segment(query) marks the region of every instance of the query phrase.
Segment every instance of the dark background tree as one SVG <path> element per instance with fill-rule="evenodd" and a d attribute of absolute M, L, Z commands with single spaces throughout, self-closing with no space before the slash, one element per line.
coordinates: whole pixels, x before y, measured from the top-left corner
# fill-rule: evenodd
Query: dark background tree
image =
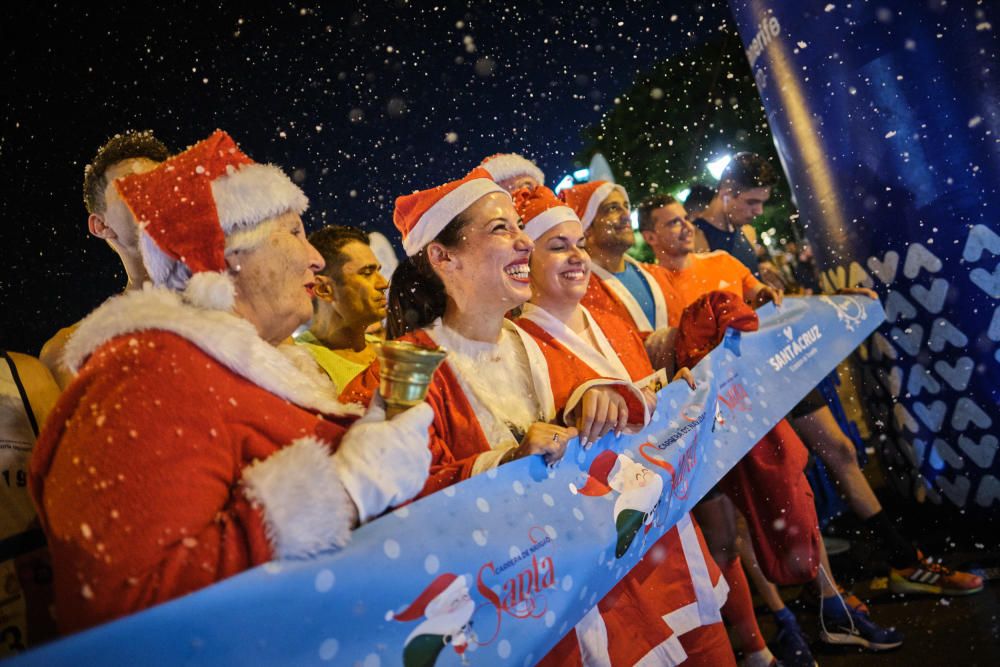
<path fill-rule="evenodd" d="M 586 165 L 597 151 L 602 153 L 611 166 L 616 178 L 629 192 L 634 204 L 652 192 L 677 193 L 698 180 L 714 187 L 717 183 L 707 169 L 707 163 L 730 152 L 751 151 L 767 156 L 780 171 L 780 165 L 757 89 L 738 35 L 732 29 L 723 28 L 710 39 L 660 63 L 638 76 L 630 89 L 616 99 L 601 121 L 584 131 L 586 146 L 577 159 Z M 788 219 L 795 214 L 787 183 L 783 179 L 775 189 L 763 215 L 754 224 L 758 234 L 774 227 L 777 238 L 796 239 Z"/>

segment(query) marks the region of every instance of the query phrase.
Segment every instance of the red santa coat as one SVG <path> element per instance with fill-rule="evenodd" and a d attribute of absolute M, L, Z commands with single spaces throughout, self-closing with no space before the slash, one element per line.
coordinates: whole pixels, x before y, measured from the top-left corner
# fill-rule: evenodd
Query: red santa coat
<path fill-rule="evenodd" d="M 594 263 L 591 263 L 591 274 L 587 290 L 580 304 L 601 322 L 607 313 L 632 324 L 644 339 L 655 330 L 668 326 L 668 304 L 665 294 L 664 276 L 656 271 L 659 267 L 641 263 L 626 255 L 624 261 L 636 267 L 648 286 L 653 297 L 655 309 L 655 322 L 650 322 L 638 302 L 624 285 L 612 274 Z"/>
<path fill-rule="evenodd" d="M 679 639 L 680 635 L 697 628 L 721 622 L 720 610 L 728 595 L 728 586 L 710 553 L 699 528 L 690 515 L 686 515 L 655 544 L 646 555 L 542 661 L 542 665 L 677 665 L 687 658 Z M 584 363 L 585 358 L 610 377 L 640 381 L 650 376 L 653 370 L 641 341 L 635 331 L 620 319 L 607 315 L 597 324 L 589 312 L 584 313 L 594 331 L 603 356 L 547 312 L 529 304 L 518 323 L 535 336 L 543 350 L 548 350 L 549 368 L 559 370 L 551 375 L 556 405 L 564 394 L 556 389 L 561 375 L 568 374 L 597 377 L 597 370 Z"/>
<path fill-rule="evenodd" d="M 478 457 L 493 450 L 453 369 L 446 359 L 435 373 L 425 400 L 432 408 L 435 416 L 430 429 L 430 445 L 432 460 L 429 477 L 419 498 L 473 476 Z M 503 325 L 518 335 L 527 353 L 535 394 L 539 401 L 544 421 L 553 421 L 557 415 L 548 379 L 548 366 L 545 357 L 531 336 L 511 322 L 506 320 Z M 349 383 L 340 396 L 342 401 L 367 405 L 378 390 L 380 375 L 379 364 L 377 360 Z M 398 339 L 428 348 L 438 348 L 437 344 L 425 330 L 418 330 L 406 334 Z"/>
<path fill-rule="evenodd" d="M 584 308 L 584 315 L 602 350 L 598 352 L 562 323 L 543 310 L 531 304 L 526 304 L 522 316 L 516 323 L 534 338 L 546 359 L 549 368 L 556 371 L 548 376 L 554 403 L 558 410 L 562 410 L 568 405 L 577 405 L 587 389 L 597 385 L 611 386 L 624 398 L 629 408 L 629 426 L 638 431 L 647 424 L 650 416 L 648 405 L 634 382 L 653 382 L 654 373 L 641 339 L 635 331 L 619 318 L 608 315 L 599 322 Z"/>
<path fill-rule="evenodd" d="M 64 631 L 76 631 L 185 594 L 280 556 L 303 555 L 346 544 L 355 511 L 330 461 L 330 448 L 341 439 L 348 416 L 359 410 L 340 404 L 320 376 L 310 376 L 258 336 L 250 323 L 227 313 L 197 309 L 183 303 L 175 292 L 149 288 L 111 300 L 86 319 L 66 350 L 68 361 L 80 373 L 60 398 L 39 439 L 31 463 L 31 492 L 48 539 L 54 566 L 57 619 Z M 328 421 L 318 414 L 339 415 L 338 421 Z"/>

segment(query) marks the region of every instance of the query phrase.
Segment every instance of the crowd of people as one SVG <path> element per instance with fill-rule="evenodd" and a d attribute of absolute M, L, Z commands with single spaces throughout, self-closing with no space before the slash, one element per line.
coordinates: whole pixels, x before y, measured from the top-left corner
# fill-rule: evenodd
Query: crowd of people
<path fill-rule="evenodd" d="M 307 236 L 301 217 L 309 204 L 305 194 L 276 166 L 255 163 L 221 130 L 176 155 L 148 132 L 119 134 L 100 149 L 84 175 L 89 230 L 117 251 L 128 277 L 125 291 L 45 343 L 34 372 L 44 376 L 10 408 L 43 424 L 37 437 L 16 420 L 16 457 L 34 504 L 12 505 L 5 539 L 28 534 L 35 511 L 52 561 L 55 617 L 61 632 L 76 632 L 197 590 L 265 562 L 350 547 L 351 529 L 405 503 L 522 457 L 539 456 L 556 465 L 573 437 L 589 448 L 606 435 L 641 431 L 657 406 L 657 389 L 670 380 L 695 383 L 687 366 L 697 359 L 677 343 L 686 321 L 723 300 L 729 313 L 753 320 L 753 307 L 782 301 L 782 292 L 763 281 L 754 248 L 741 229 L 760 213 L 778 177 L 772 166 L 755 154 L 737 154 L 697 216 L 669 195 L 655 194 L 638 204 L 639 232 L 656 254 L 655 263 L 639 263 L 626 253 L 634 244 L 629 194 L 618 184 L 596 180 L 553 194 L 538 166 L 518 154 L 493 155 L 454 181 L 398 197 L 393 216 L 406 256 L 388 277 L 365 231 L 348 226 L 327 226 Z M 735 482 L 720 484 L 665 535 L 647 557 L 626 575 L 541 662 L 554 665 L 725 664 L 814 665 L 809 643 L 778 592 L 770 562 L 796 559 L 748 518 L 767 512 L 770 499 Z M 980 577 L 947 569 L 915 548 L 882 509 L 822 396 L 814 392 L 774 432 L 785 450 L 820 456 L 874 539 L 891 553 L 890 585 L 895 592 L 958 595 L 982 590 Z M 901 645 L 902 633 L 876 624 L 863 602 L 837 585 L 812 513 L 803 511 L 805 532 L 817 551 L 821 641 L 884 650 Z M 422 404 L 386 419 L 376 349 L 382 337 L 449 351 Z M 773 614 L 780 630 L 770 649 L 757 624 L 747 574 Z M 799 457 L 791 457 L 786 484 L 797 508 L 812 504 Z M 28 593 L 17 612 L 3 609 L 28 642 Z"/>

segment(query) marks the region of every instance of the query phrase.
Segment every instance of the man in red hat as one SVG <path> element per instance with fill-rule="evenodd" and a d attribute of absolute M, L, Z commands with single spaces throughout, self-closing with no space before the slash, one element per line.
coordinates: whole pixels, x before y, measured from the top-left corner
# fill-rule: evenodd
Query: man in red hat
<path fill-rule="evenodd" d="M 606 181 L 594 181 L 562 190 L 560 196 L 578 215 L 585 231 L 586 247 L 591 259 L 592 272 L 587 292 L 580 303 L 599 319 L 606 312 L 634 325 L 643 337 L 654 368 L 667 370 L 669 376 L 674 366 L 672 353 L 674 332 L 668 328 L 668 309 L 658 277 L 648 270 L 648 265 L 639 262 L 625 254 L 634 243 L 628 194 L 622 186 Z"/>

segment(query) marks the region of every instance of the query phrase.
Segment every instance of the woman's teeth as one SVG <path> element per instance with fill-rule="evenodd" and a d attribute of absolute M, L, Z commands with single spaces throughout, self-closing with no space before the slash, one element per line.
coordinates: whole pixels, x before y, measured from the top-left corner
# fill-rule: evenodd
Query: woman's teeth
<path fill-rule="evenodd" d="M 562 273 L 563 277 L 569 280 L 581 280 L 584 278 L 585 272 L 581 270 L 574 270 Z"/>
<path fill-rule="evenodd" d="M 516 280 L 523 281 L 528 281 L 530 271 L 528 263 L 518 264 L 509 266 L 503 271 Z"/>

